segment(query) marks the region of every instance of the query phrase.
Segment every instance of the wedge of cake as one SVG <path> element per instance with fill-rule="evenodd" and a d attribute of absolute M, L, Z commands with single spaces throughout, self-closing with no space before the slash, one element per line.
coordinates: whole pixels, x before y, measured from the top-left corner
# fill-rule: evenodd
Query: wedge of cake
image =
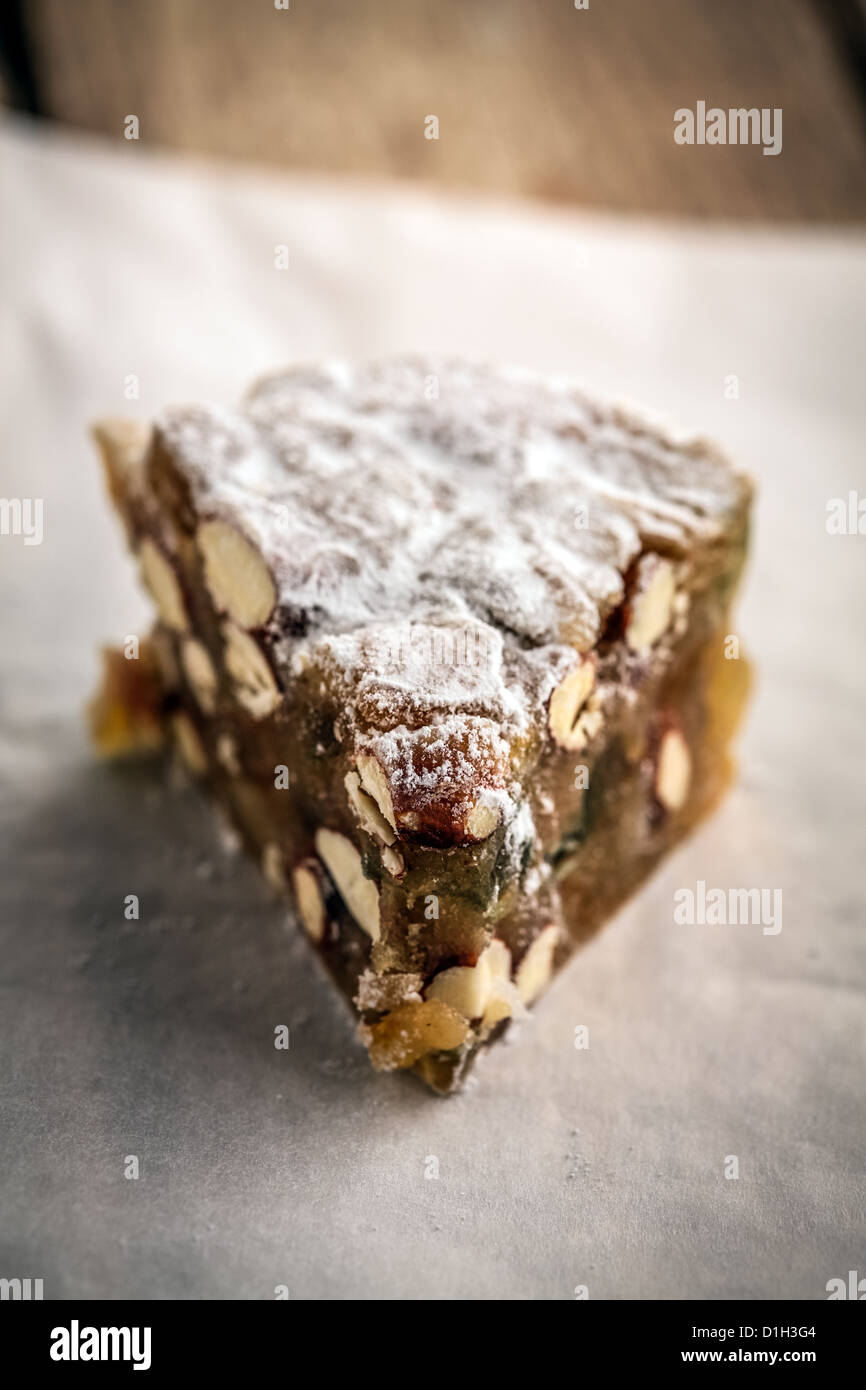
<path fill-rule="evenodd" d="M 726 649 L 730 604 L 744 559 L 751 488 L 714 448 L 697 438 L 677 438 L 631 411 L 600 404 L 563 382 L 452 361 L 404 359 L 355 368 L 343 365 L 291 368 L 258 382 L 239 411 L 193 406 L 167 410 L 151 428 L 110 420 L 95 428 L 112 494 L 159 618 L 137 662 L 114 655 L 91 715 L 98 741 L 109 752 L 155 744 L 160 726 L 232 821 L 274 888 L 291 902 L 310 941 L 360 1015 L 360 1032 L 377 1069 L 412 1068 L 439 1092 L 458 1084 L 474 1054 L 534 1004 L 576 945 L 597 928 L 713 804 L 729 777 L 728 745 L 743 702 L 747 668 Z"/>

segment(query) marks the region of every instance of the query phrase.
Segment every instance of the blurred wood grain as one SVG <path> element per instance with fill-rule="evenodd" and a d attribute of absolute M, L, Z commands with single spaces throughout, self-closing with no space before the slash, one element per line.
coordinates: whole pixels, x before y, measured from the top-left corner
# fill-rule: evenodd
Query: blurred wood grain
<path fill-rule="evenodd" d="M 866 216 L 866 129 L 856 82 L 819 4 L 804 0 L 593 0 L 581 11 L 570 0 L 293 0 L 286 11 L 265 0 L 32 0 L 22 12 L 43 111 L 64 122 L 121 139 L 125 116 L 137 114 L 143 142 L 297 169 L 346 172 L 633 211 L 738 219 L 856 220 Z M 783 108 L 783 151 L 766 158 L 756 146 L 680 147 L 673 140 L 673 112 L 699 100 L 709 105 Z M 424 139 L 426 116 L 439 119 L 439 140 Z"/>

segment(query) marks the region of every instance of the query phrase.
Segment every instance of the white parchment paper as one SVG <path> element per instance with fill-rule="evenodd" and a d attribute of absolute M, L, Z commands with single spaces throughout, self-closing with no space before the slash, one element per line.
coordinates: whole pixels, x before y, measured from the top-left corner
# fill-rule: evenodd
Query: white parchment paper
<path fill-rule="evenodd" d="M 0 771 L 0 1276 L 43 1277 L 46 1297 L 271 1298 L 280 1284 L 295 1298 L 571 1299 L 582 1284 L 593 1298 L 825 1297 L 826 1280 L 866 1266 L 863 1211 L 865 537 L 827 535 L 826 500 L 866 488 L 863 373 L 866 272 L 862 235 L 696 228 L 632 222 L 175 162 L 120 140 L 112 147 L 8 124 L 0 129 L 2 422 L 0 492 L 44 500 L 43 544 L 0 536 Z M 758 664 L 758 686 L 741 743 L 741 780 L 721 811 L 574 962 L 520 1035 L 482 1061 L 466 1093 L 441 1102 L 410 1079 L 371 1075 L 344 1007 L 251 866 L 226 854 L 200 798 L 154 771 L 123 772 L 95 766 L 82 733 L 79 708 L 96 676 L 96 645 L 143 629 L 146 615 L 84 431 L 95 415 L 151 414 L 169 400 L 234 400 L 254 373 L 292 359 L 405 349 L 454 351 L 570 373 L 610 394 L 634 397 L 716 436 L 759 480 L 754 552 L 736 630 Z M 782 889 L 783 927 L 675 925 L 673 893 L 696 884 Z M 140 896 L 140 921 L 124 921 L 128 893 Z M 276 1025 L 290 1026 L 291 1049 L 274 1050 Z M 589 1027 L 589 1050 L 574 1049 L 576 1025 Z M 139 1158 L 139 1179 L 124 1178 L 127 1156 Z M 288 270 L 275 269 L 276 247 L 288 247 Z"/>

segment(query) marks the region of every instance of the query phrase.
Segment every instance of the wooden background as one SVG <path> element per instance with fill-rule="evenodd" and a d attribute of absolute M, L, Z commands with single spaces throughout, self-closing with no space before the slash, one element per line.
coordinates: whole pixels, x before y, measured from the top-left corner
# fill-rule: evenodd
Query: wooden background
<path fill-rule="evenodd" d="M 138 114 L 143 142 L 291 168 L 410 180 L 624 210 L 735 219 L 854 220 L 866 217 L 866 129 L 860 72 L 863 7 L 858 0 L 589 0 L 589 10 L 576 11 L 573 0 L 292 0 L 287 12 L 264 0 L 31 0 L 17 6 L 4 3 L 5 101 L 119 139 L 126 114 Z M 778 158 L 764 157 L 756 147 L 682 147 L 673 142 L 673 111 L 701 99 L 710 105 L 782 107 L 784 147 Z M 434 113 L 441 123 L 438 142 L 424 139 L 424 119 Z"/>

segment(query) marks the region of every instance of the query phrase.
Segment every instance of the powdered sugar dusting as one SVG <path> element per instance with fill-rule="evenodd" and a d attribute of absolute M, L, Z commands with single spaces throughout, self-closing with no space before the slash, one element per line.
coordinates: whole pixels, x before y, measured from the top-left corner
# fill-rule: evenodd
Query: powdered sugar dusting
<path fill-rule="evenodd" d="M 676 440 L 624 408 L 600 405 L 565 383 L 539 380 L 526 373 L 449 361 L 403 359 L 356 368 L 340 365 L 288 369 L 257 384 L 241 412 L 196 407 L 167 411 L 156 431 L 191 491 L 198 515 L 222 515 L 242 528 L 260 548 L 274 575 L 279 601 L 268 639 L 286 674 L 312 661 L 341 686 L 347 710 L 364 730 L 416 729 L 451 716 L 486 719 L 513 733 L 540 719 L 552 672 L 594 645 L 609 614 L 624 598 L 623 574 L 644 548 L 659 546 L 676 556 L 713 544 L 747 504 L 748 486 L 712 448 L 695 439 Z"/>

